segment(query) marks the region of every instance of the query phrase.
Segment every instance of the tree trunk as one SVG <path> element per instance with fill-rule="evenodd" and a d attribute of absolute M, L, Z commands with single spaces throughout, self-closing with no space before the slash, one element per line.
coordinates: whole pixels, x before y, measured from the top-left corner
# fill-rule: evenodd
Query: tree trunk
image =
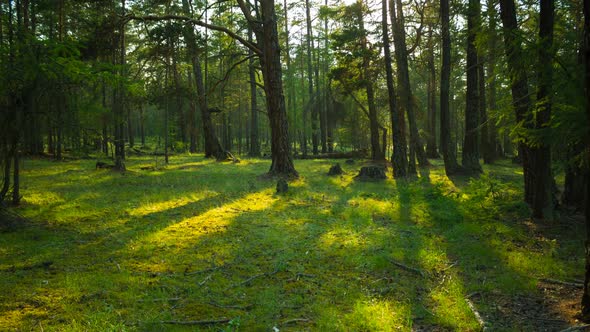
<path fill-rule="evenodd" d="M 469 0 L 467 19 L 467 49 L 466 70 L 467 76 L 466 99 L 465 122 L 465 133 L 462 158 L 462 164 L 466 171 L 477 173 L 481 173 L 482 169 L 479 163 L 479 146 L 478 138 L 480 121 L 479 116 L 480 108 L 478 90 L 478 58 L 475 44 L 476 36 L 476 30 L 478 29 L 479 13 L 479 0 Z"/>
<path fill-rule="evenodd" d="M 260 148 L 258 124 L 257 94 L 256 88 L 255 65 L 253 57 L 252 59 L 253 54 L 252 50 L 249 50 L 249 56 L 251 57 L 249 61 L 249 69 L 250 91 L 250 144 L 249 157 L 260 157 Z M 249 29 L 249 41 L 252 42 L 252 31 L 253 30 Z"/>
<path fill-rule="evenodd" d="M 442 27 L 441 33 L 442 35 L 442 61 L 441 70 L 440 93 L 440 125 L 441 133 L 440 144 L 447 176 L 453 175 L 457 173 L 461 170 L 457 162 L 451 137 L 450 96 L 451 52 L 450 25 L 449 4 L 449 0 L 441 0 L 440 9 L 441 13 Z"/>
<path fill-rule="evenodd" d="M 488 80 L 488 91 L 487 95 L 488 105 L 488 110 L 492 112 L 496 112 L 497 108 L 496 98 L 497 88 L 496 67 L 498 42 L 496 30 L 497 28 L 497 12 L 495 6 L 495 0 L 488 0 L 488 16 L 489 26 L 488 30 L 490 35 L 488 42 L 487 72 L 489 77 Z M 486 157 L 484 154 L 484 162 L 489 163 L 493 162 L 498 157 L 503 156 L 502 146 L 500 143 L 496 126 L 496 119 L 490 116 L 488 111 L 488 133 L 489 139 L 488 141 L 491 146 L 492 153 L 489 160 L 486 161 Z"/>
<path fill-rule="evenodd" d="M 396 100 L 391 57 L 387 17 L 387 0 L 382 0 L 382 28 L 384 51 L 384 55 L 388 95 L 388 99 L 392 129 L 393 155 L 392 153 L 391 161 L 393 169 L 393 175 L 395 179 L 407 177 L 407 166 L 406 140 L 403 132 L 402 123 L 398 121 L 400 117 L 398 113 L 400 112 Z"/>
<path fill-rule="evenodd" d="M 203 75 L 199 56 L 199 52 L 196 47 L 196 39 L 193 27 L 189 25 L 182 31 L 191 57 L 193 71 L 197 92 L 199 108 L 200 109 L 205 143 L 205 157 L 213 157 L 219 160 L 225 159 L 226 155 L 216 135 L 207 103 L 207 98 L 203 81 Z M 191 14 L 190 8 L 188 0 L 182 0 L 183 10 L 189 17 Z"/>
<path fill-rule="evenodd" d="M 369 113 L 370 130 L 371 152 L 371 156 L 372 160 L 379 161 L 384 159 L 384 155 L 382 155 L 380 147 L 379 126 L 377 115 L 377 110 L 375 104 L 375 97 L 373 85 L 373 78 L 370 69 L 371 64 L 370 61 L 370 52 L 367 46 L 368 42 L 364 24 L 363 12 L 359 11 L 358 14 L 359 27 L 363 34 L 360 41 L 363 53 L 363 72 L 362 76 L 365 84 Z"/>
<path fill-rule="evenodd" d="M 18 133 L 17 136 L 15 140 L 15 146 L 13 159 L 14 161 L 13 180 L 12 203 L 14 205 L 18 205 L 20 202 L 20 175 L 19 162 L 18 137 Z"/>
<path fill-rule="evenodd" d="M 115 104 L 113 108 L 115 123 L 114 122 L 115 130 L 115 168 L 119 170 L 124 170 L 124 166 L 123 162 L 125 159 L 124 129 L 125 127 L 124 119 L 125 109 L 125 89 L 122 77 L 126 77 L 126 72 L 125 68 L 126 62 L 125 55 L 126 57 L 125 38 L 125 24 L 121 22 L 119 34 L 119 60 L 121 81 L 115 89 L 116 93 L 113 101 Z M 121 0 L 122 8 L 122 16 L 125 16 L 125 0 Z"/>
<path fill-rule="evenodd" d="M 192 76 L 190 68 L 187 72 L 187 78 L 189 93 L 189 112 L 188 116 L 189 118 L 188 122 L 189 130 L 189 153 L 197 153 L 197 137 L 198 131 L 197 133 L 196 118 L 196 105 L 195 94 L 193 89 Z M 190 62 L 190 55 L 189 60 Z"/>
<path fill-rule="evenodd" d="M 500 0 L 500 9 L 503 26 L 504 42 L 512 94 L 512 102 L 515 112 L 517 122 L 524 122 L 524 127 L 530 127 L 530 100 L 528 92 L 528 81 L 523 63 L 522 49 L 520 40 L 517 36 L 518 30 L 514 0 Z M 533 191 L 531 175 L 531 158 L 529 150 L 525 143 L 520 142 L 518 150 L 522 160 L 525 188 L 525 200 L 528 204 L 532 204 L 533 200 Z"/>
<path fill-rule="evenodd" d="M 428 111 L 428 115 L 427 119 L 428 123 L 428 131 L 426 151 L 427 157 L 432 158 L 439 158 L 436 140 L 436 117 L 437 108 L 436 103 L 436 72 L 434 60 L 434 40 L 432 37 L 432 25 L 429 27 L 428 42 L 429 51 L 427 51 L 427 60 L 428 72 L 427 89 Z"/>
<path fill-rule="evenodd" d="M 590 124 L 590 0 L 584 0 L 584 51 L 585 73 L 584 77 L 585 85 L 585 93 L 587 122 L 588 120 Z M 586 233 L 585 254 L 586 258 L 584 288 L 582 299 L 582 320 L 588 322 L 590 321 L 590 205 L 587 201 L 585 214 L 586 220 Z M 590 166 L 590 138 L 590 129 L 587 133 L 586 150 L 587 148 L 587 162 Z M 586 186 L 586 197 L 590 200 L 590 181 L 587 181 Z M 590 171 L 587 167 L 587 177 L 590 177 Z"/>
<path fill-rule="evenodd" d="M 395 55 L 398 71 L 398 83 L 401 106 L 405 110 L 408 117 L 408 121 L 410 132 L 410 145 L 413 146 L 419 165 L 422 167 L 429 165 L 419 134 L 415 114 L 414 103 L 409 74 L 408 55 L 406 43 L 406 35 L 404 25 L 404 15 L 401 0 L 395 0 L 396 4 L 392 1 L 390 10 L 392 15 L 393 32 L 395 47 Z M 409 166 L 410 170 L 415 163 L 410 154 Z"/>
<path fill-rule="evenodd" d="M 319 118 L 318 116 L 317 99 L 314 95 L 312 62 L 313 41 L 309 0 L 305 0 L 306 12 L 306 22 L 307 34 L 306 38 L 307 54 L 307 66 L 308 88 L 308 94 L 309 100 L 307 108 L 311 110 L 312 143 L 312 153 L 317 156 L 318 152 L 318 145 L 319 141 L 318 128 L 318 122 Z"/>
<path fill-rule="evenodd" d="M 554 16 L 554 0 L 540 0 L 540 17 L 539 40 L 540 40 L 539 55 L 537 102 L 537 106 L 535 124 L 535 130 L 540 131 L 547 130 L 551 118 L 552 96 L 552 73 Z M 551 153 L 549 143 L 546 139 L 541 139 L 541 145 L 531 149 L 534 158 L 533 162 L 534 200 L 532 205 L 533 217 L 538 218 L 553 218 L 553 178 L 551 168 Z"/>
<path fill-rule="evenodd" d="M 257 36 L 258 45 L 261 50 L 260 59 L 264 81 L 266 96 L 267 111 L 270 124 L 271 134 L 271 153 L 272 163 L 268 173 L 271 176 L 298 177 L 298 173 L 295 169 L 290 151 L 288 132 L 288 126 L 284 94 L 283 96 L 282 74 L 275 8 L 274 4 L 274 0 L 260 0 L 262 27 L 257 22 L 249 21 Z"/>

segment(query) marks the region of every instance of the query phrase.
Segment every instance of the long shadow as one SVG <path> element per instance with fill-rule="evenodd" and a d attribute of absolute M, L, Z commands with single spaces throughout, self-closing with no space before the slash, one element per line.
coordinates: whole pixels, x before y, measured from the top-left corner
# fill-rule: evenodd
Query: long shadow
<path fill-rule="evenodd" d="M 476 329 L 477 324 L 463 301 L 467 294 L 477 291 L 481 295 L 473 299 L 484 318 L 499 328 L 504 327 L 494 306 L 497 295 L 531 294 L 531 277 L 510 264 L 500 245 L 522 239 L 511 229 L 517 226 L 496 221 L 474 219 L 487 215 L 467 210 L 460 192 L 452 191 L 446 184 L 432 183 L 426 169 L 419 180 L 411 182 L 360 183 L 350 180 L 356 166 L 346 166 L 347 176 L 326 181 L 324 173 L 331 162 L 327 161 L 302 166 L 303 179 L 292 183 L 289 194 L 276 196 L 271 182 L 239 182 L 230 180 L 245 171 L 232 173 L 233 168 L 219 165 L 194 169 L 190 168 L 148 176 L 109 179 L 93 188 L 96 196 L 84 198 L 82 204 L 91 204 L 95 200 L 131 203 L 131 208 L 120 211 L 103 227 L 93 219 L 89 221 L 96 229 L 78 227 L 73 223 L 48 224 L 34 236 L 50 237 L 25 241 L 34 248 L 25 253 L 23 262 L 54 260 L 56 265 L 46 270 L 43 266 L 19 272 L 24 281 L 15 276 L 2 286 L 18 285 L 12 296 L 26 294 L 23 287 L 30 287 L 40 294 L 59 294 L 63 306 L 57 308 L 48 299 L 36 297 L 3 307 L 4 314 L 18 310 L 17 306 L 52 307 L 53 314 L 86 323 L 89 330 L 122 329 L 130 325 L 140 330 L 167 330 L 171 328 L 160 321 L 191 321 L 226 317 L 233 319 L 229 327 L 239 327 L 245 330 L 265 330 L 275 327 L 285 330 L 380 330 L 408 328 Z M 148 179 L 155 187 L 125 201 L 103 185 L 125 185 L 130 190 L 146 186 L 133 184 Z M 50 312 L 22 319 L 22 326 L 40 319 L 46 327 L 50 322 Z M 246 173 L 254 177 L 265 170 L 258 165 L 246 166 Z M 4 252 L 14 262 L 18 261 L 16 246 Z M 178 201 L 178 196 L 189 196 L 198 190 L 207 193 Z M 183 177 L 206 175 L 193 184 Z M 53 326 L 78 326 L 67 320 Z M 149 199 L 153 208 L 137 204 Z M 478 206 L 478 201 L 468 201 L 469 206 Z M 9 245 L 14 241 L 0 234 Z M 49 285 L 39 284 L 38 280 L 47 280 Z M 219 330 L 218 325 L 203 329 Z M 73 184 L 63 192 L 77 188 Z M 54 244 L 62 250 L 56 254 Z M 96 218 L 110 215 L 107 211 Z M 51 253 L 42 253 L 45 246 Z"/>
<path fill-rule="evenodd" d="M 475 304 L 487 324 L 498 330 L 538 330 L 559 331 L 568 326 L 565 317 L 537 299 L 542 298 L 536 288 L 537 280 L 547 269 L 537 266 L 548 261 L 543 258 L 545 252 L 551 252 L 545 248 L 536 248 L 535 239 L 530 239 L 524 227 L 508 218 L 523 218 L 505 207 L 515 203 L 504 203 L 503 200 L 509 200 L 514 197 L 506 197 L 502 191 L 509 187 L 501 187 L 496 191 L 492 188 L 503 184 L 486 178 L 489 174 L 474 182 L 466 178 L 453 178 L 451 182 L 462 191 L 467 191 L 472 197 L 465 198 L 442 183 L 433 183 L 423 180 L 423 192 L 431 215 L 450 217 L 434 220 L 432 230 L 443 237 L 449 258 L 456 262 L 452 268 L 444 271 L 460 278 L 464 287 L 463 296 Z M 503 177 L 497 176 L 503 180 L 515 181 L 517 179 L 509 174 Z M 561 262 L 555 262 L 552 267 L 559 266 Z M 493 208 L 501 204 L 507 204 L 497 209 Z M 474 295 L 470 300 L 468 294 Z"/>
<path fill-rule="evenodd" d="M 153 252 L 163 249 L 153 247 L 135 252 L 135 256 L 126 257 L 130 254 L 128 248 L 140 243 L 142 239 L 180 222 L 185 218 L 199 216 L 214 208 L 263 188 L 261 184 L 232 185 L 225 182 L 219 183 L 219 179 L 229 175 L 213 171 L 207 179 L 201 182 L 202 186 L 197 188 L 189 184 L 182 186 L 182 182 L 176 176 L 163 173 L 154 177 L 155 185 L 163 187 L 172 185 L 169 195 L 162 195 L 155 190 L 150 194 L 134 192 L 145 176 L 92 173 L 108 177 L 105 181 L 83 185 L 73 182 L 60 186 L 55 195 L 63 194 L 63 201 L 53 204 L 47 211 L 44 206 L 24 205 L 23 209 L 33 216 L 30 224 L 13 233 L 0 234 L 3 260 L 0 269 L 3 307 L 1 311 L 7 314 L 22 311 L 25 315 L 21 323 L 25 325 L 44 318 L 50 307 L 56 308 L 48 299 L 39 300 L 23 298 L 27 288 L 36 289 L 37 294 L 61 294 L 64 304 L 68 303 L 75 307 L 79 301 L 91 305 L 120 300 L 117 291 L 132 287 L 133 280 L 152 273 L 141 265 Z M 186 201 L 180 205 L 133 215 L 126 209 L 117 210 L 125 197 L 129 197 L 128 201 L 136 205 L 145 200 L 153 200 L 160 204 L 175 195 L 190 195 L 194 189 L 210 192 L 201 198 Z M 95 202 L 113 202 L 112 206 L 94 210 L 90 215 L 65 222 L 54 222 L 50 210 L 65 206 L 69 209 L 91 206 Z M 76 196 L 88 191 L 92 193 L 91 197 L 76 200 Z M 46 183 L 59 183 L 57 177 L 48 177 Z M 64 309 L 64 316 L 72 316 L 68 309 Z M 196 176 L 186 171 L 181 176 Z M 219 189 L 224 192 L 217 192 L 212 189 Z"/>

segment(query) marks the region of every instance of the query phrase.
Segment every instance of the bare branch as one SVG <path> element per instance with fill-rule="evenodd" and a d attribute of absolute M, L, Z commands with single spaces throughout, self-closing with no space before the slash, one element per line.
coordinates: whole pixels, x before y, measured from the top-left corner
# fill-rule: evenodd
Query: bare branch
<path fill-rule="evenodd" d="M 215 25 L 209 24 L 200 20 L 193 19 L 186 16 L 178 15 L 164 15 L 160 16 L 154 15 L 139 16 L 133 15 L 128 15 L 125 17 L 127 21 L 131 20 L 146 21 L 157 21 L 176 20 L 181 21 L 203 27 L 209 28 L 209 29 L 222 32 L 233 38 L 237 40 L 243 45 L 261 57 L 262 51 L 254 44 L 245 39 L 234 32 L 224 27 Z"/>

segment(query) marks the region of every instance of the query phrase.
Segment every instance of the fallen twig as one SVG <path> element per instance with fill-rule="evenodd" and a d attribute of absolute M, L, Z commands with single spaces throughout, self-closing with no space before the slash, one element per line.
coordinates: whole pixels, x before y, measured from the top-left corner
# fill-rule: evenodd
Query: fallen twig
<path fill-rule="evenodd" d="M 268 273 L 263 273 L 252 276 L 244 281 L 238 284 L 235 284 L 230 287 L 231 288 L 239 286 L 247 285 L 248 284 L 254 280 L 261 277 L 267 276 L 271 276 L 279 272 L 279 270 L 275 270 L 275 271 Z"/>
<path fill-rule="evenodd" d="M 474 315 L 479 324 L 482 328 L 484 330 L 486 329 L 486 325 L 485 322 L 475 307 L 475 306 L 471 301 L 470 299 L 466 298 L 465 299 L 465 300 L 468 306 Z"/>
<path fill-rule="evenodd" d="M 165 324 L 184 325 L 209 325 L 227 323 L 231 321 L 231 319 L 223 318 L 221 319 L 209 320 L 189 321 L 175 321 L 171 320 L 167 321 L 160 321 L 161 324 Z"/>
<path fill-rule="evenodd" d="M 211 280 L 212 276 L 212 274 L 211 274 L 206 277 L 200 282 L 199 281 L 199 286 L 203 286 L 208 280 Z"/>
<path fill-rule="evenodd" d="M 403 264 L 393 260 L 390 260 L 391 263 L 405 270 L 410 272 L 415 273 L 423 277 L 425 277 L 425 273 L 424 272 L 420 270 Z"/>
<path fill-rule="evenodd" d="M 567 332 L 580 331 L 590 327 L 590 324 L 583 324 L 581 325 L 573 326 L 566 329 L 559 331 L 562 332 Z"/>
<path fill-rule="evenodd" d="M 224 268 L 232 264 L 224 264 L 222 265 L 218 265 L 220 266 L 215 265 L 212 267 L 201 270 L 190 272 L 185 272 L 184 274 L 185 276 L 194 275 L 211 272 L 213 272 L 219 269 Z"/>
<path fill-rule="evenodd" d="M 247 310 L 251 309 L 253 306 L 253 304 L 248 304 L 244 306 L 232 305 L 224 305 L 213 302 L 209 302 L 210 305 L 220 308 L 227 309 Z"/>
<path fill-rule="evenodd" d="M 174 301 L 178 301 L 182 299 L 178 297 L 173 297 L 175 298 L 163 298 L 145 299 L 138 299 L 137 302 L 163 302 Z"/>
<path fill-rule="evenodd" d="M 540 281 L 548 283 L 561 285 L 568 286 L 576 288 L 582 288 L 584 287 L 583 283 L 579 283 L 569 282 L 553 279 L 547 278 L 541 278 Z"/>
<path fill-rule="evenodd" d="M 311 320 L 304 318 L 293 318 L 295 319 L 290 319 L 283 322 L 281 325 L 287 325 L 295 323 L 305 322 L 309 322 Z"/>

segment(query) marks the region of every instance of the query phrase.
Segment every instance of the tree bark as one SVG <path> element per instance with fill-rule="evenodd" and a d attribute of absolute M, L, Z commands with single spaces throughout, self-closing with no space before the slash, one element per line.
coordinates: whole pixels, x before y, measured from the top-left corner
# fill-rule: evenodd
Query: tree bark
<path fill-rule="evenodd" d="M 410 132 L 410 150 L 415 150 L 415 155 L 418 160 L 419 165 L 422 167 L 429 165 L 419 134 L 415 114 L 413 97 L 409 75 L 408 54 L 406 43 L 406 37 L 402 4 L 401 0 L 395 0 L 390 2 L 390 10 L 392 18 L 394 42 L 395 46 L 395 56 L 398 72 L 398 83 L 400 103 L 402 108 L 406 113 L 408 117 L 408 121 Z M 410 153 L 409 168 L 409 173 L 415 173 L 415 161 L 412 157 L 412 153 Z"/>
<path fill-rule="evenodd" d="M 450 92 L 451 54 L 450 24 L 449 5 L 449 0 L 441 0 L 440 6 L 442 27 L 441 33 L 442 35 L 442 61 L 441 70 L 440 93 L 440 109 L 441 149 L 443 156 L 446 174 L 449 176 L 459 173 L 461 169 L 457 162 L 455 153 L 452 145 L 451 134 L 450 101 L 449 102 Z"/>
<path fill-rule="evenodd" d="M 307 62 L 308 94 L 309 99 L 307 109 L 311 110 L 312 145 L 312 153 L 316 156 L 318 153 L 318 142 L 319 144 L 318 135 L 318 121 L 319 119 L 318 114 L 317 99 L 314 95 L 313 76 L 312 63 L 313 41 L 309 0 L 305 0 L 306 16 L 306 24 L 307 34 L 306 38 Z"/>
<path fill-rule="evenodd" d="M 465 122 L 465 133 L 462 158 L 462 164 L 465 170 L 474 173 L 481 173 L 482 169 L 479 163 L 479 154 L 478 141 L 480 121 L 479 116 L 480 109 L 478 89 L 478 58 L 475 44 L 476 36 L 476 30 L 478 29 L 479 5 L 479 0 L 469 0 L 467 19 L 467 49 L 466 70 L 467 76 L 466 99 Z"/>
<path fill-rule="evenodd" d="M 488 106 L 488 110 L 495 113 L 497 109 L 496 97 L 497 91 L 497 83 L 496 72 L 498 40 L 496 31 L 497 27 L 497 11 L 495 5 L 495 0 L 488 0 L 487 4 L 488 16 L 488 29 L 490 36 L 488 42 L 488 49 L 486 65 L 487 65 L 488 80 L 488 91 L 487 96 Z M 491 163 L 496 159 L 504 155 L 502 147 L 499 141 L 497 128 L 496 127 L 496 118 L 490 117 L 489 111 L 488 113 L 488 129 L 489 143 L 491 146 L 492 154 L 486 162 L 484 155 L 484 162 Z"/>
<path fill-rule="evenodd" d="M 547 130 L 551 118 L 552 96 L 552 79 L 553 75 L 552 68 L 553 50 L 554 10 L 554 0 L 540 0 L 540 19 L 539 36 L 540 44 L 538 58 L 539 63 L 538 72 L 537 108 L 535 122 L 535 130 L 540 131 Z M 534 200 L 532 205 L 533 217 L 538 218 L 553 218 L 553 177 L 551 169 L 551 153 L 549 142 L 541 135 L 540 145 L 536 146 L 531 149 L 534 158 L 533 162 Z"/>
<path fill-rule="evenodd" d="M 393 153 L 391 159 L 393 170 L 393 175 L 395 179 L 407 177 L 407 164 L 406 141 L 402 125 L 399 120 L 400 118 L 399 113 L 400 111 L 397 105 L 393 75 L 389 36 L 387 18 L 387 0 L 382 0 L 382 28 L 384 51 L 384 55 L 386 75 L 388 94 L 388 99 L 392 129 Z"/>
<path fill-rule="evenodd" d="M 360 42 L 363 53 L 362 66 L 363 73 L 362 78 L 364 82 L 366 91 L 369 114 L 370 130 L 371 152 L 371 158 L 376 161 L 384 159 L 380 145 L 379 125 L 377 115 L 377 110 L 375 104 L 375 96 L 373 84 L 373 76 L 370 71 L 371 61 L 370 56 L 370 52 L 367 46 L 368 41 L 364 24 L 363 11 L 359 8 L 357 20 L 358 19 L 360 31 L 362 31 L 361 41 Z"/>
<path fill-rule="evenodd" d="M 270 176 L 293 177 L 298 177 L 298 173 L 295 169 L 290 151 L 287 117 L 283 92 L 282 77 L 282 71 L 274 0 L 260 0 L 260 6 L 261 12 L 260 23 L 251 18 L 250 12 L 243 0 L 237 0 L 251 27 L 255 33 L 258 45 L 262 52 L 259 56 L 263 75 L 266 98 L 267 112 L 270 124 L 271 134 L 271 154 L 272 162 L 268 174 Z"/>
<path fill-rule="evenodd" d="M 586 104 L 585 106 L 588 124 L 590 121 L 590 0 L 584 0 L 583 4 L 584 8 L 584 54 L 585 70 L 584 74 L 585 90 L 585 98 Z M 586 259 L 585 268 L 585 274 L 584 287 L 582 299 L 582 320 L 590 323 L 590 205 L 587 201 L 585 215 L 586 223 L 586 232 L 585 255 Z M 586 147 L 587 151 L 587 160 L 589 166 L 590 164 L 590 130 L 588 130 L 587 135 Z M 587 181 L 586 186 L 586 197 L 590 200 L 590 181 Z M 590 177 L 590 171 L 587 167 L 587 177 Z"/>
<path fill-rule="evenodd" d="M 429 28 L 428 38 L 427 65 L 428 74 L 427 85 L 428 114 L 427 118 L 428 136 L 427 135 L 426 152 L 428 158 L 439 158 L 436 140 L 437 133 L 436 126 L 437 111 L 436 98 L 436 72 L 434 60 L 434 40 L 432 37 L 433 32 L 432 29 L 432 24 Z"/>
<path fill-rule="evenodd" d="M 209 109 L 207 103 L 207 98 L 203 81 L 203 74 L 198 51 L 196 45 L 196 39 L 193 27 L 189 25 L 184 28 L 183 33 L 189 52 L 191 55 L 191 61 L 198 99 L 199 109 L 200 109 L 205 143 L 205 157 L 209 158 L 213 157 L 218 160 L 222 160 L 226 158 L 226 154 L 221 145 L 215 133 Z M 188 0 L 182 0 L 184 14 L 185 13 L 187 16 L 191 16 L 190 8 Z"/>
<path fill-rule="evenodd" d="M 249 69 L 250 91 L 250 142 L 249 157 L 260 157 L 260 146 L 258 134 L 258 120 L 257 97 L 256 87 L 255 66 L 254 59 L 252 58 L 253 54 L 252 50 L 249 50 L 249 56 L 251 57 L 249 61 Z M 253 30 L 249 29 L 249 41 L 253 42 L 252 41 L 252 31 Z"/>
<path fill-rule="evenodd" d="M 517 122 L 522 123 L 526 128 L 530 126 L 530 100 L 528 92 L 528 81 L 525 69 L 522 63 L 523 59 L 521 41 L 515 36 L 518 32 L 518 26 L 516 18 L 516 10 L 514 0 L 500 0 L 500 9 L 503 26 L 504 42 L 509 76 L 511 84 L 512 100 Z M 533 190 L 531 174 L 531 161 L 530 150 L 525 143 L 520 142 L 518 150 L 522 160 L 525 188 L 525 200 L 528 204 L 532 204 L 533 200 Z"/>

